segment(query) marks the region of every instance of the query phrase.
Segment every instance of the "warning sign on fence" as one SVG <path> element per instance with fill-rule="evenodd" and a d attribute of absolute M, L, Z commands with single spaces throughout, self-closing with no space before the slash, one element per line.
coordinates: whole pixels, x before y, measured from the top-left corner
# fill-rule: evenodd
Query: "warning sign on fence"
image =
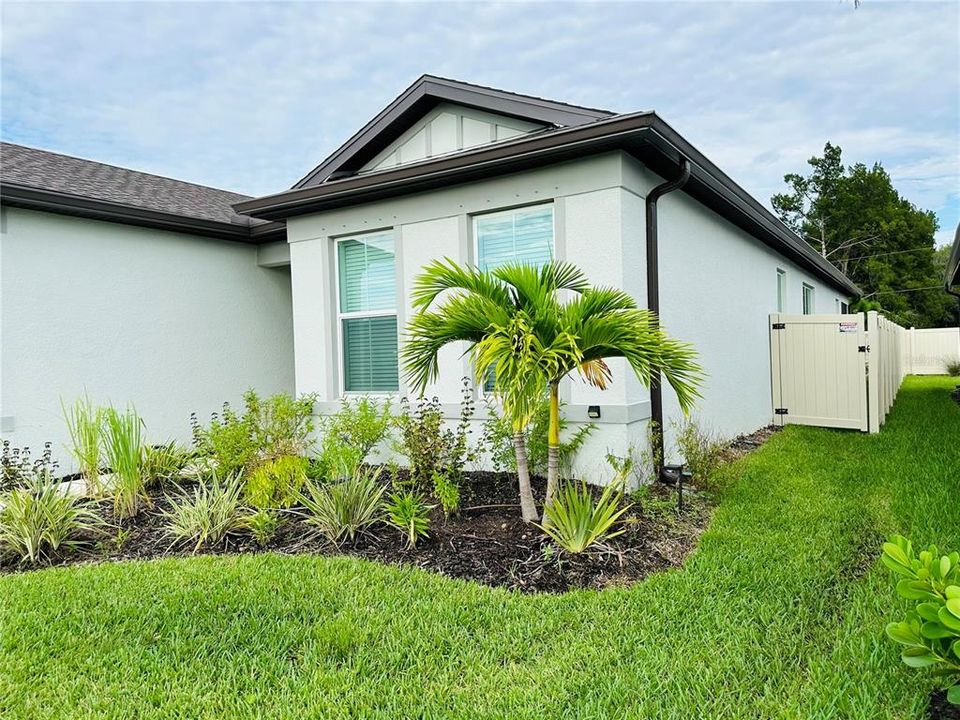
<path fill-rule="evenodd" d="M 859 323 L 855 321 L 848 321 L 844 322 L 839 322 L 839 331 L 842 333 L 854 333 L 858 332 L 859 328 Z"/>

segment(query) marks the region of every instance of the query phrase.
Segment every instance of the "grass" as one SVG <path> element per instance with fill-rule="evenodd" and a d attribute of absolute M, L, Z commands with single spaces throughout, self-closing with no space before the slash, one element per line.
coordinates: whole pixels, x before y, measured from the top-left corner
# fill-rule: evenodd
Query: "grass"
<path fill-rule="evenodd" d="M 352 559 L 278 556 L 204 557 L 57 569 L 0 577 L 0 718 L 167 718 L 408 717 L 567 718 L 920 718 L 933 680 L 900 664 L 897 649 L 882 633 L 885 622 L 900 611 L 886 571 L 877 560 L 882 538 L 897 530 L 920 544 L 960 547 L 959 407 L 946 395 L 955 380 L 909 377 L 880 435 L 791 427 L 727 471 L 738 475 L 697 550 L 683 569 L 658 575 L 630 588 L 552 596 L 523 596 L 447 579 L 410 568 L 398 569 Z"/>

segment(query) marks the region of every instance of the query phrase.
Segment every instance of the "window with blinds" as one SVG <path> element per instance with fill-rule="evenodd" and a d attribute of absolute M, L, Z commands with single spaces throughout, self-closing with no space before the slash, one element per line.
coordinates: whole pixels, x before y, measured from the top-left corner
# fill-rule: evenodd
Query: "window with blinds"
<path fill-rule="evenodd" d="M 392 233 L 386 232 L 339 240 L 337 244 L 340 332 L 343 374 L 343 388 L 345 392 L 395 392 L 399 390 L 398 351 L 395 272 L 395 253 Z"/>
<path fill-rule="evenodd" d="M 477 262 L 480 269 L 489 270 L 510 262 L 522 262 L 542 265 L 553 258 L 554 230 L 553 205 L 541 205 L 534 207 L 522 208 L 510 211 L 477 216 L 473 219 L 477 246 Z"/>
<path fill-rule="evenodd" d="M 484 270 L 491 270 L 508 263 L 528 263 L 540 266 L 553 259 L 554 241 L 554 218 L 552 204 L 475 216 L 474 221 L 474 232 L 477 250 L 477 265 Z M 495 379 L 494 368 L 489 368 L 483 386 L 484 392 L 493 392 Z"/>

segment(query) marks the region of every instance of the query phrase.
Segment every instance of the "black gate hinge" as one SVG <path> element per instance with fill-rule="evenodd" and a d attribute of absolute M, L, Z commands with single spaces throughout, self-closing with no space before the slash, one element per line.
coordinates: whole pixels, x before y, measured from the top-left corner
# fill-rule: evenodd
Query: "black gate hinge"
<path fill-rule="evenodd" d="M 863 353 L 867 353 L 871 350 L 870 349 L 869 345 L 862 345 L 858 346 L 858 352 Z"/>
<path fill-rule="evenodd" d="M 775 415 L 787 415 L 788 413 L 788 409 L 786 408 L 775 408 L 774 411 Z"/>
<path fill-rule="evenodd" d="M 779 322 L 777 322 L 772 324 L 772 329 L 775 330 L 784 330 L 786 326 L 785 323 Z"/>

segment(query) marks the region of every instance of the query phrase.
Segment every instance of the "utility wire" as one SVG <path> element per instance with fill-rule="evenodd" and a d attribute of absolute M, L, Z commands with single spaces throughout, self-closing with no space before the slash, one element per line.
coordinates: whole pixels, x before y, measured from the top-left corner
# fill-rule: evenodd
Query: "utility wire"
<path fill-rule="evenodd" d="M 849 261 L 868 259 L 876 257 L 916 252 L 927 251 L 935 252 L 936 251 L 925 247 L 923 248 L 917 248 L 913 249 L 880 253 L 849 258 L 845 259 Z"/>
<path fill-rule="evenodd" d="M 929 286 L 918 288 L 912 288 L 896 290 L 878 291 L 864 296 L 864 299 L 877 295 L 888 294 L 908 293 L 913 292 L 935 289 L 942 289 L 943 285 L 935 285 L 933 286 Z"/>

